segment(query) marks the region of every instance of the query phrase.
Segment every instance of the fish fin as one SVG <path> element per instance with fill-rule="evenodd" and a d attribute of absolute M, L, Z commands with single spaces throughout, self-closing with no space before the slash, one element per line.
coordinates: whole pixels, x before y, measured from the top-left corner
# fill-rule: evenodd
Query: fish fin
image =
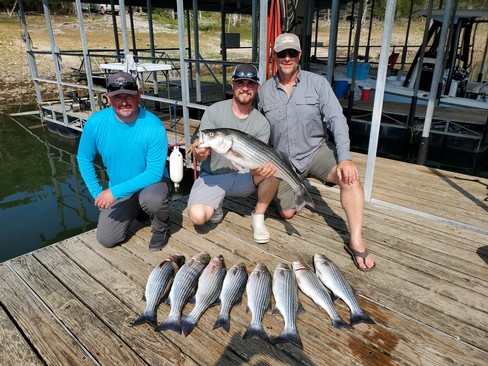
<path fill-rule="evenodd" d="M 234 162 L 232 162 L 232 164 L 239 172 L 248 171 L 250 170 L 248 169 L 247 169 L 241 166 Z"/>
<path fill-rule="evenodd" d="M 249 306 L 246 306 L 246 310 L 245 308 L 246 313 L 249 313 L 250 309 Z"/>
<path fill-rule="evenodd" d="M 261 323 L 257 324 L 255 324 L 251 323 L 249 327 L 247 329 L 243 336 L 243 339 L 252 338 L 258 338 L 265 341 L 271 343 L 270 339 L 266 333 L 264 328 L 262 324 Z"/>
<path fill-rule="evenodd" d="M 157 324 L 157 316 L 156 312 L 152 313 L 144 313 L 130 324 L 131 326 L 135 326 L 140 325 L 145 323 L 150 325 L 156 330 L 158 325 Z"/>
<path fill-rule="evenodd" d="M 184 332 L 185 337 L 189 335 L 196 326 L 198 321 L 198 319 L 196 319 L 190 316 L 184 316 L 181 320 L 181 327 L 183 334 Z"/>
<path fill-rule="evenodd" d="M 171 298 L 168 296 L 164 301 L 165 304 L 170 305 L 171 305 Z"/>
<path fill-rule="evenodd" d="M 337 315 L 337 317 L 335 318 L 331 318 L 331 322 L 332 326 L 339 329 L 346 328 L 352 328 L 352 326 L 345 321 L 341 316 Z"/>
<path fill-rule="evenodd" d="M 274 307 L 271 312 L 271 314 L 281 314 L 281 313 L 277 307 Z"/>
<path fill-rule="evenodd" d="M 156 330 L 158 331 L 171 330 L 172 330 L 180 334 L 181 334 L 181 317 L 179 316 L 168 316 L 168 318 L 159 325 Z"/>
<path fill-rule="evenodd" d="M 275 344 L 284 343 L 289 343 L 294 345 L 300 348 L 301 349 L 303 349 L 303 345 L 300 337 L 296 328 L 292 328 L 290 329 L 284 328 L 282 333 L 277 337 L 275 338 L 273 343 Z"/>
<path fill-rule="evenodd" d="M 376 324 L 374 320 L 372 319 L 366 314 L 362 311 L 360 311 L 353 313 L 351 311 L 350 320 L 350 324 L 352 325 L 360 323 L 375 324 Z"/>
<path fill-rule="evenodd" d="M 314 202 L 312 198 L 305 185 L 304 186 L 303 182 L 299 188 L 299 191 L 295 191 L 295 204 L 297 213 L 298 213 L 307 205 L 313 208 L 315 208 Z"/>
<path fill-rule="evenodd" d="M 194 295 L 190 297 L 187 302 L 193 304 L 195 304 L 196 300 L 196 299 L 195 295 Z"/>
<path fill-rule="evenodd" d="M 305 310 L 302 305 L 301 302 L 298 302 L 298 304 L 297 313 L 295 314 L 299 315 L 305 312 Z"/>
<path fill-rule="evenodd" d="M 208 308 L 210 308 L 218 305 L 221 304 L 220 298 L 219 298 L 217 299 L 216 299 L 213 303 L 208 306 Z"/>
<path fill-rule="evenodd" d="M 142 299 L 145 303 L 147 301 L 146 298 L 145 292 L 142 296 Z"/>
<path fill-rule="evenodd" d="M 227 331 L 225 332 L 229 332 L 230 328 L 230 319 L 228 315 L 222 314 L 223 315 L 219 315 L 219 316 L 215 323 L 213 327 L 213 329 L 218 329 L 216 328 L 222 327 Z"/>

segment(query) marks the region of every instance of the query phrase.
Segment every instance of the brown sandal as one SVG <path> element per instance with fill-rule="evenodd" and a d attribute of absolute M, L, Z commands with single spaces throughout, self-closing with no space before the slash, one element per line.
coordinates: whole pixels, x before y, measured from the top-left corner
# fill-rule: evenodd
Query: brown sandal
<path fill-rule="evenodd" d="M 376 262 L 373 267 L 367 268 L 361 268 L 356 258 L 357 257 L 363 258 L 363 260 L 370 254 L 366 248 L 364 252 L 360 252 L 351 248 L 347 245 L 344 245 L 344 248 L 346 251 L 351 257 L 356 267 L 361 271 L 368 272 L 366 271 L 371 271 L 375 268 L 376 264 Z M 365 260 L 364 263 L 365 265 Z"/>

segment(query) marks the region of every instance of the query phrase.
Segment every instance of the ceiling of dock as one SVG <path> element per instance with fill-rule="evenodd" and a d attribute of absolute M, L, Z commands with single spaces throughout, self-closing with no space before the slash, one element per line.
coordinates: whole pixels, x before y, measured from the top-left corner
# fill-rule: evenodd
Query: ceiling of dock
<path fill-rule="evenodd" d="M 207 11 L 231 13 L 246 14 L 252 14 L 252 5 L 254 1 L 256 2 L 257 8 L 259 8 L 259 0 L 228 0 L 223 1 L 219 0 L 197 0 L 197 6 L 199 11 Z M 154 8 L 176 9 L 177 5 L 177 0 L 152 0 L 150 5 Z M 130 6 L 147 7 L 147 0 L 132 0 L 124 2 L 126 7 Z M 332 5 L 332 0 L 318 0 L 316 6 L 320 9 L 329 9 Z M 183 0 L 185 10 L 193 10 L 193 0 Z M 110 1 L 87 0 L 82 3 L 103 4 L 110 3 Z M 349 0 L 340 0 L 341 7 L 351 1 Z M 113 4 L 117 5 L 120 1 L 116 0 Z M 73 0 L 67 0 L 64 2 L 73 2 Z"/>

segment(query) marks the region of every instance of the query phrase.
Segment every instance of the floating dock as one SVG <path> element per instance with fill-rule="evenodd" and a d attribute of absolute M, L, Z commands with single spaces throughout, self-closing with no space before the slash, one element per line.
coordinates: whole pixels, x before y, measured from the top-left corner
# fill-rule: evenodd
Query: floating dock
<path fill-rule="evenodd" d="M 172 238 L 161 252 L 149 252 L 150 227 L 137 221 L 132 224 L 130 238 L 122 245 L 109 250 L 97 243 L 94 230 L 0 264 L 0 321 L 0 365 L 361 365 L 488 365 L 488 179 L 480 178 L 379 158 L 376 167 L 372 202 L 366 202 L 363 232 L 365 243 L 376 259 L 376 269 L 368 274 L 358 271 L 343 248 L 348 239 L 347 223 L 339 199 L 339 189 L 323 186 L 312 180 L 307 183 L 315 201 L 315 210 L 305 208 L 301 214 L 288 221 L 281 220 L 272 206 L 265 219 L 271 233 L 271 242 L 262 246 L 253 242 L 250 224 L 255 198 L 226 199 L 224 203 L 224 220 L 218 225 L 205 225 L 197 229 L 190 223 L 186 213 L 186 196 L 171 202 Z M 200 251 L 206 251 L 212 256 L 223 254 L 228 268 L 240 261 L 245 262 L 249 274 L 257 262 L 264 262 L 272 272 L 279 262 L 289 262 L 299 259 L 311 266 L 314 253 L 324 253 L 337 264 L 356 291 L 359 303 L 377 324 L 359 324 L 350 329 L 332 328 L 329 316 L 301 292 L 299 298 L 305 310 L 297 319 L 297 327 L 303 342 L 303 350 L 291 345 L 272 345 L 257 339 L 241 339 L 252 318 L 246 311 L 247 297 L 232 310 L 230 332 L 212 328 L 221 307 L 217 306 L 206 311 L 194 331 L 187 338 L 171 331 L 157 332 L 145 324 L 134 328 L 129 324 L 146 308 L 142 297 L 148 276 L 153 267 L 173 253 L 180 252 L 188 258 Z M 277 314 L 265 314 L 263 322 L 269 337 L 276 337 L 283 329 L 283 318 Z M 334 303 L 342 317 L 349 321 L 349 309 L 340 299 Z M 354 153 L 354 157 L 364 178 L 366 156 Z M 163 321 L 169 313 L 169 305 L 160 304 L 157 322 Z M 194 305 L 187 304 L 182 313 L 187 314 Z"/>

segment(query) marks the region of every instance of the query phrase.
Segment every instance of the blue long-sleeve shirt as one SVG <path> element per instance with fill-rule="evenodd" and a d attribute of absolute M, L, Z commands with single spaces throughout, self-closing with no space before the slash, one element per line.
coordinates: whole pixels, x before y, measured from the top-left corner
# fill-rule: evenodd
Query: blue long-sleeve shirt
<path fill-rule="evenodd" d="M 153 114 L 140 107 L 140 114 L 133 123 L 123 123 L 116 118 L 114 110 L 111 106 L 92 115 L 85 124 L 79 145 L 77 158 L 81 174 L 91 194 L 95 199 L 104 189 L 97 177 L 94 162 L 97 152 L 101 156 L 109 178 L 109 187 L 115 199 L 128 196 L 148 186 L 161 181 L 163 176 L 169 176 L 165 166 L 168 150 L 168 140 L 166 130 L 161 121 Z"/>

